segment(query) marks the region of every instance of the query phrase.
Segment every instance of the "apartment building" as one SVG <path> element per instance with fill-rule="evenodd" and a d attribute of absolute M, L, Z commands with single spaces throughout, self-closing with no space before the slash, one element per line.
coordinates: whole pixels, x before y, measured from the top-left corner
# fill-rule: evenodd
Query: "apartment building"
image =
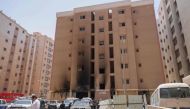
<path fill-rule="evenodd" d="M 46 98 L 47 98 L 49 89 L 50 89 L 50 81 L 52 66 L 54 42 L 52 39 L 46 36 L 36 32 L 36 33 L 33 34 L 33 36 L 36 40 L 36 49 L 34 56 L 35 54 L 34 61 L 34 68 L 32 70 L 33 73 L 31 82 L 30 93 L 34 93 L 41 97 Z"/>
<path fill-rule="evenodd" d="M 22 91 L 23 77 L 24 77 L 26 72 L 25 72 L 22 70 L 26 68 L 24 66 L 25 60 L 25 56 L 26 52 L 31 52 L 32 50 L 27 46 L 30 44 L 30 40 L 31 36 L 27 31 L 13 20 L 7 16 L 2 12 L 0 12 L 0 56 L 0 92 L 14 92 L 21 93 Z"/>
<path fill-rule="evenodd" d="M 189 41 L 189 36 L 190 34 L 188 33 L 190 26 L 189 27 L 190 20 L 189 22 L 190 17 L 187 10 L 190 9 L 189 7 L 190 1 L 188 0 L 160 0 L 160 5 L 158 11 L 158 15 L 159 17 L 157 21 L 158 27 L 159 37 L 161 49 L 163 65 L 164 65 L 164 70 L 167 82 L 182 82 L 182 79 L 190 74 L 190 63 L 189 59 L 190 55 L 189 56 L 190 50 Z"/>
<path fill-rule="evenodd" d="M 160 84 L 165 82 L 164 72 L 161 57 L 159 42 L 153 4 L 153 0 L 147 0 L 132 2 L 129 0 L 116 2 L 84 7 L 76 8 L 72 11 L 61 12 L 57 13 L 56 31 L 55 38 L 54 56 L 53 63 L 51 83 L 50 89 L 51 93 L 51 99 L 61 99 L 68 96 L 79 97 L 83 97 L 88 96 L 97 99 L 103 99 L 110 98 L 114 95 L 133 94 L 142 94 L 144 93 L 149 94 Z"/>
<path fill-rule="evenodd" d="M 29 95 L 33 93 L 45 98 L 47 97 L 47 92 L 49 91 L 50 83 L 51 72 L 53 53 L 54 41 L 50 38 L 46 36 L 39 33 L 36 33 L 30 34 L 22 27 L 9 17 L 7 16 L 2 12 L 0 12 L 0 67 L 0 92 L 11 92 L 22 93 L 26 95 Z"/>

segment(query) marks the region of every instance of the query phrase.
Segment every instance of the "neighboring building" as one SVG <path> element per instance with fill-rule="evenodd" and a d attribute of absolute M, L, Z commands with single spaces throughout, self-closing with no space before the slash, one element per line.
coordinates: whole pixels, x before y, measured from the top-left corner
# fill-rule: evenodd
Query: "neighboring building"
<path fill-rule="evenodd" d="M 47 98 L 48 92 L 50 88 L 50 81 L 52 66 L 53 55 L 54 41 L 50 38 L 45 35 L 43 35 L 39 33 L 34 33 L 33 36 L 36 40 L 36 49 L 35 53 L 33 73 L 31 83 L 32 83 L 30 89 L 30 93 L 34 93 L 41 97 Z"/>
<path fill-rule="evenodd" d="M 159 35 L 161 49 L 162 57 L 166 79 L 167 82 L 182 82 L 182 79 L 190 74 L 190 43 L 189 45 L 190 37 L 189 31 L 190 27 L 190 17 L 188 9 L 190 9 L 190 1 L 188 0 L 160 0 L 160 4 L 158 12 L 159 14 L 159 19 L 157 20 Z"/>
<path fill-rule="evenodd" d="M 39 96 L 47 97 L 47 93 L 49 89 L 52 62 L 53 52 L 53 40 L 39 33 L 35 33 L 32 35 L 30 34 L 22 27 L 13 20 L 7 16 L 2 12 L 0 12 L 0 67 L 0 92 L 11 92 L 22 93 L 26 95 L 31 95 L 29 94 L 34 93 L 39 94 Z"/>
<path fill-rule="evenodd" d="M 100 99 L 111 98 L 113 94 L 121 95 L 122 94 L 140 94 L 152 92 L 158 85 L 165 82 L 158 37 L 154 9 L 153 4 L 153 0 L 146 0 L 134 2 L 130 2 L 130 0 L 123 1 L 92 6 L 77 8 L 72 11 L 57 13 L 57 22 L 56 27 L 54 55 L 52 74 L 50 92 L 51 90 L 51 99 L 62 99 L 61 97 L 73 96 L 80 97 L 88 96 L 93 98 Z"/>
<path fill-rule="evenodd" d="M 15 92 L 20 93 L 22 92 L 22 88 L 23 78 L 25 74 L 26 73 L 22 71 L 23 67 L 23 59 L 25 55 L 25 45 L 28 45 L 30 42 L 27 41 L 31 36 L 27 31 L 13 20 L 4 14 L 3 14 L 1 10 L 0 15 L 0 58 L 0 92 Z M 28 51 L 30 51 L 29 48 Z"/>

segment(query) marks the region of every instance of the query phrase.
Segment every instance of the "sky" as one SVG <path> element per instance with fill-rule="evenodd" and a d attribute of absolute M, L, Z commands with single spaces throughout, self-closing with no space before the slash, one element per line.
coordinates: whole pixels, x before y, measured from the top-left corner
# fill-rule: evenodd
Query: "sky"
<path fill-rule="evenodd" d="M 56 17 L 56 12 L 60 12 L 72 10 L 75 8 L 80 7 L 93 5 L 97 4 L 113 2 L 118 1 L 122 1 L 120 0 L 0 0 L 0 10 L 2 10 L 4 14 L 5 14 L 13 19 L 30 33 L 36 32 L 40 32 L 43 34 L 53 38 L 53 40 L 55 35 Z M 157 10 L 159 4 L 159 0 L 154 0 L 155 2 L 155 9 Z M 137 0 L 132 0 L 135 1 L 139 1 Z"/>

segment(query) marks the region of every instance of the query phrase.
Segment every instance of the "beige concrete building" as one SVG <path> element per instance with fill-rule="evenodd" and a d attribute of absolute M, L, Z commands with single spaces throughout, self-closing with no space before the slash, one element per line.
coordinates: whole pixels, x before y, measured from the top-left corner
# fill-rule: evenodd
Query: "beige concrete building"
<path fill-rule="evenodd" d="M 30 93 L 34 93 L 41 97 L 47 98 L 48 92 L 50 88 L 50 81 L 52 66 L 54 42 L 53 40 L 45 35 L 43 35 L 39 33 L 34 33 L 33 36 L 36 40 L 36 49 L 34 56 L 35 54 L 34 61 L 34 65 L 32 78 L 31 82 Z"/>
<path fill-rule="evenodd" d="M 55 40 L 54 56 L 51 83 L 51 99 L 61 99 L 68 96 L 81 97 L 87 96 L 98 99 L 103 99 L 110 98 L 114 94 L 120 95 L 125 93 L 130 94 L 140 94 L 152 92 L 158 85 L 165 82 L 164 71 L 162 66 L 160 49 L 157 31 L 154 9 L 153 4 L 153 0 L 147 0 L 132 2 L 128 0 L 110 3 L 78 8 L 76 8 L 72 11 L 62 12 L 57 13 L 57 18 Z"/>
<path fill-rule="evenodd" d="M 165 75 L 167 79 L 167 82 L 182 82 L 182 78 L 190 74 L 190 63 L 189 59 L 190 55 L 189 36 L 190 34 L 188 33 L 190 28 L 190 24 L 189 26 L 190 21 L 190 17 L 188 9 L 190 9 L 189 4 L 190 6 L 190 1 L 188 0 L 160 0 L 160 4 L 158 12 L 159 14 L 159 19 L 157 20 L 158 26 L 159 36 L 163 62 Z"/>
<path fill-rule="evenodd" d="M 47 93 L 49 89 L 50 83 L 51 70 L 54 44 L 53 40 L 44 35 L 42 35 L 39 33 L 30 34 L 22 27 L 13 20 L 7 16 L 2 12 L 0 12 L 0 67 L 0 92 L 13 92 L 22 93 L 26 95 L 30 95 L 31 93 L 35 93 L 42 97 L 47 97 Z"/>
<path fill-rule="evenodd" d="M 27 45 L 31 42 L 27 41 L 31 38 L 31 35 L 22 27 L 13 20 L 1 12 L 0 13 L 0 56 L 0 92 L 16 92 L 21 93 L 22 91 L 23 77 L 25 76 L 25 72 L 23 72 L 24 66 L 24 59 L 26 52 L 30 52 L 31 49 L 26 48 L 25 44 L 26 45 Z"/>

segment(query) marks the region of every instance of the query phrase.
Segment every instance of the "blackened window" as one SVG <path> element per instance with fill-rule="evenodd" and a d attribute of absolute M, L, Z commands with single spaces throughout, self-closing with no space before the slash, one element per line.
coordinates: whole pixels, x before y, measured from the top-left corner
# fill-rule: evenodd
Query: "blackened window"
<path fill-rule="evenodd" d="M 91 12 L 91 20 L 94 21 L 95 19 L 95 12 Z"/>
<path fill-rule="evenodd" d="M 114 52 L 113 47 L 110 47 L 109 50 L 109 54 L 110 58 L 113 58 L 114 56 Z"/>
<path fill-rule="evenodd" d="M 95 24 L 93 24 L 95 23 L 91 24 L 91 33 L 94 33 L 95 31 Z"/>
<path fill-rule="evenodd" d="M 113 43 L 113 34 L 109 34 L 109 44 L 112 45 Z"/>
<path fill-rule="evenodd" d="M 94 55 L 95 51 L 94 48 L 91 48 L 91 59 L 94 59 L 95 57 L 95 53 Z"/>
<path fill-rule="evenodd" d="M 94 89 L 95 83 L 94 85 L 95 81 L 94 83 L 94 79 L 93 75 L 90 79 L 90 88 L 93 89 Z"/>
<path fill-rule="evenodd" d="M 91 62 L 91 74 L 94 74 L 94 62 Z"/>
<path fill-rule="evenodd" d="M 105 84 L 104 83 L 100 83 L 99 87 L 101 88 L 99 89 L 105 89 Z"/>
<path fill-rule="evenodd" d="M 108 23 L 109 31 L 112 31 L 113 27 L 112 29 L 112 22 L 110 20 Z"/>
<path fill-rule="evenodd" d="M 105 74 L 105 68 L 100 68 L 99 71 L 100 74 Z"/>
<path fill-rule="evenodd" d="M 110 79 L 111 89 L 115 89 L 115 80 L 114 76 L 111 76 Z"/>
<path fill-rule="evenodd" d="M 110 61 L 110 73 L 114 73 L 114 61 Z"/>
<path fill-rule="evenodd" d="M 94 45 L 95 43 L 95 38 L 93 34 L 91 37 L 91 45 Z"/>

